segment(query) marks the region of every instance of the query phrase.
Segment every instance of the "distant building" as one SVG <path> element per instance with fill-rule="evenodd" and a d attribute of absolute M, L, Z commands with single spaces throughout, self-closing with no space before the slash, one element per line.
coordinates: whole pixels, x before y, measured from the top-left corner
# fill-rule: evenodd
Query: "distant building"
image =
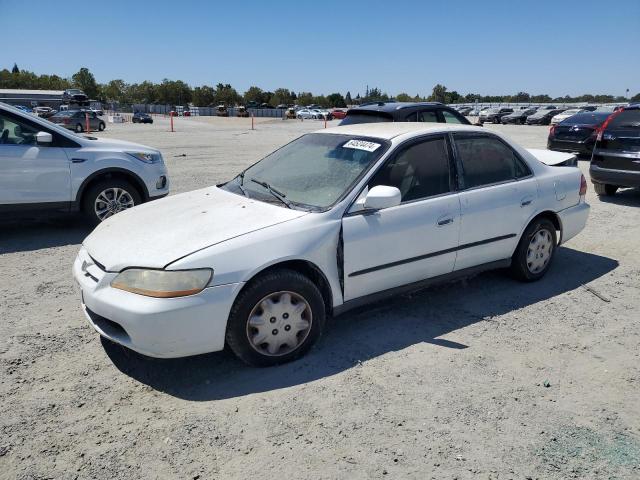
<path fill-rule="evenodd" d="M 63 90 L 37 90 L 15 89 L 0 89 L 0 102 L 2 102 L 13 105 L 23 105 L 27 107 L 46 106 L 58 109 L 63 102 L 62 98 L 63 94 Z"/>

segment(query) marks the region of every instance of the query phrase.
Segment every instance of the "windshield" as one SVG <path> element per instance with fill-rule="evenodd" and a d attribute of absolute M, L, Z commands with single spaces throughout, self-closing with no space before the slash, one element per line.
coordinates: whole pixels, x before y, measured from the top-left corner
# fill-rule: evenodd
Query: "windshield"
<path fill-rule="evenodd" d="M 269 155 L 246 170 L 243 178 L 241 174 L 222 188 L 226 190 L 241 194 L 243 189 L 249 197 L 285 205 L 271 194 L 265 184 L 285 198 L 293 208 L 299 207 L 316 210 L 326 209 L 341 199 L 366 170 L 387 150 L 389 143 L 385 140 L 347 135 L 325 134 L 312 133 L 302 136 Z"/>

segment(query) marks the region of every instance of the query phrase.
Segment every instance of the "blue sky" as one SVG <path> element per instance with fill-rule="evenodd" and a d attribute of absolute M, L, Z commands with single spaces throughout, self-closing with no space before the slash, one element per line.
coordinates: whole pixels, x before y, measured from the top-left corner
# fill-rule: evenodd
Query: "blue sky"
<path fill-rule="evenodd" d="M 640 0 L 559 0 L 359 1 L 309 0 L 287 1 L 180 1 L 84 0 L 46 1 L 0 0 L 0 31 L 4 40 L 0 52 L 0 68 L 11 68 L 14 61 L 23 69 L 69 76 L 86 65 L 101 83 L 119 77 L 128 82 L 160 81 L 164 78 L 181 79 L 194 86 L 203 84 L 230 83 L 241 92 L 253 84 L 269 91 L 279 87 L 326 94 L 336 91 L 363 94 L 367 84 L 389 93 L 429 94 L 436 82 L 461 93 L 506 94 L 521 91 L 557 95 L 591 93 L 623 94 L 628 87 L 632 96 L 640 91 Z"/>

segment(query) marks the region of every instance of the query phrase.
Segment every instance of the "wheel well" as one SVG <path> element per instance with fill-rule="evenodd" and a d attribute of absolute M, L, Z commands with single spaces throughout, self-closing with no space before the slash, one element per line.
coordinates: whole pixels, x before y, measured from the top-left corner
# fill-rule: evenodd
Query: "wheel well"
<path fill-rule="evenodd" d="M 558 239 L 558 246 L 561 242 L 562 238 L 562 226 L 560 220 L 558 216 L 555 212 L 549 211 L 544 211 L 534 217 L 529 224 L 535 220 L 539 218 L 545 218 L 549 220 L 554 224 L 556 231 L 560 232 Z"/>
<path fill-rule="evenodd" d="M 312 263 L 304 260 L 289 260 L 272 265 L 255 274 L 247 284 L 256 278 L 274 270 L 283 269 L 287 269 L 295 271 L 309 278 L 319 289 L 322 295 L 327 315 L 331 315 L 333 304 L 333 298 L 331 289 L 328 281 L 320 269 Z"/>
<path fill-rule="evenodd" d="M 121 179 L 130 182 L 137 190 L 144 202 L 148 200 L 148 192 L 143 182 L 136 176 L 121 170 L 116 170 L 114 171 L 110 171 L 100 172 L 89 178 L 80 187 L 77 197 L 77 203 L 80 208 L 84 195 L 90 187 L 101 181 L 108 179 Z"/>

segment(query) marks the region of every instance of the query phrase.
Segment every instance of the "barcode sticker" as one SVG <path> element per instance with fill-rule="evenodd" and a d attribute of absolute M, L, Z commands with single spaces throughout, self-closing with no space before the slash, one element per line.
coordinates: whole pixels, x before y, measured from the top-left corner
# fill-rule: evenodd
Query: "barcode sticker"
<path fill-rule="evenodd" d="M 382 145 L 377 143 L 366 141 L 360 140 L 356 140 L 352 139 L 344 144 L 342 148 L 348 148 L 362 150 L 370 152 L 373 152 Z"/>

